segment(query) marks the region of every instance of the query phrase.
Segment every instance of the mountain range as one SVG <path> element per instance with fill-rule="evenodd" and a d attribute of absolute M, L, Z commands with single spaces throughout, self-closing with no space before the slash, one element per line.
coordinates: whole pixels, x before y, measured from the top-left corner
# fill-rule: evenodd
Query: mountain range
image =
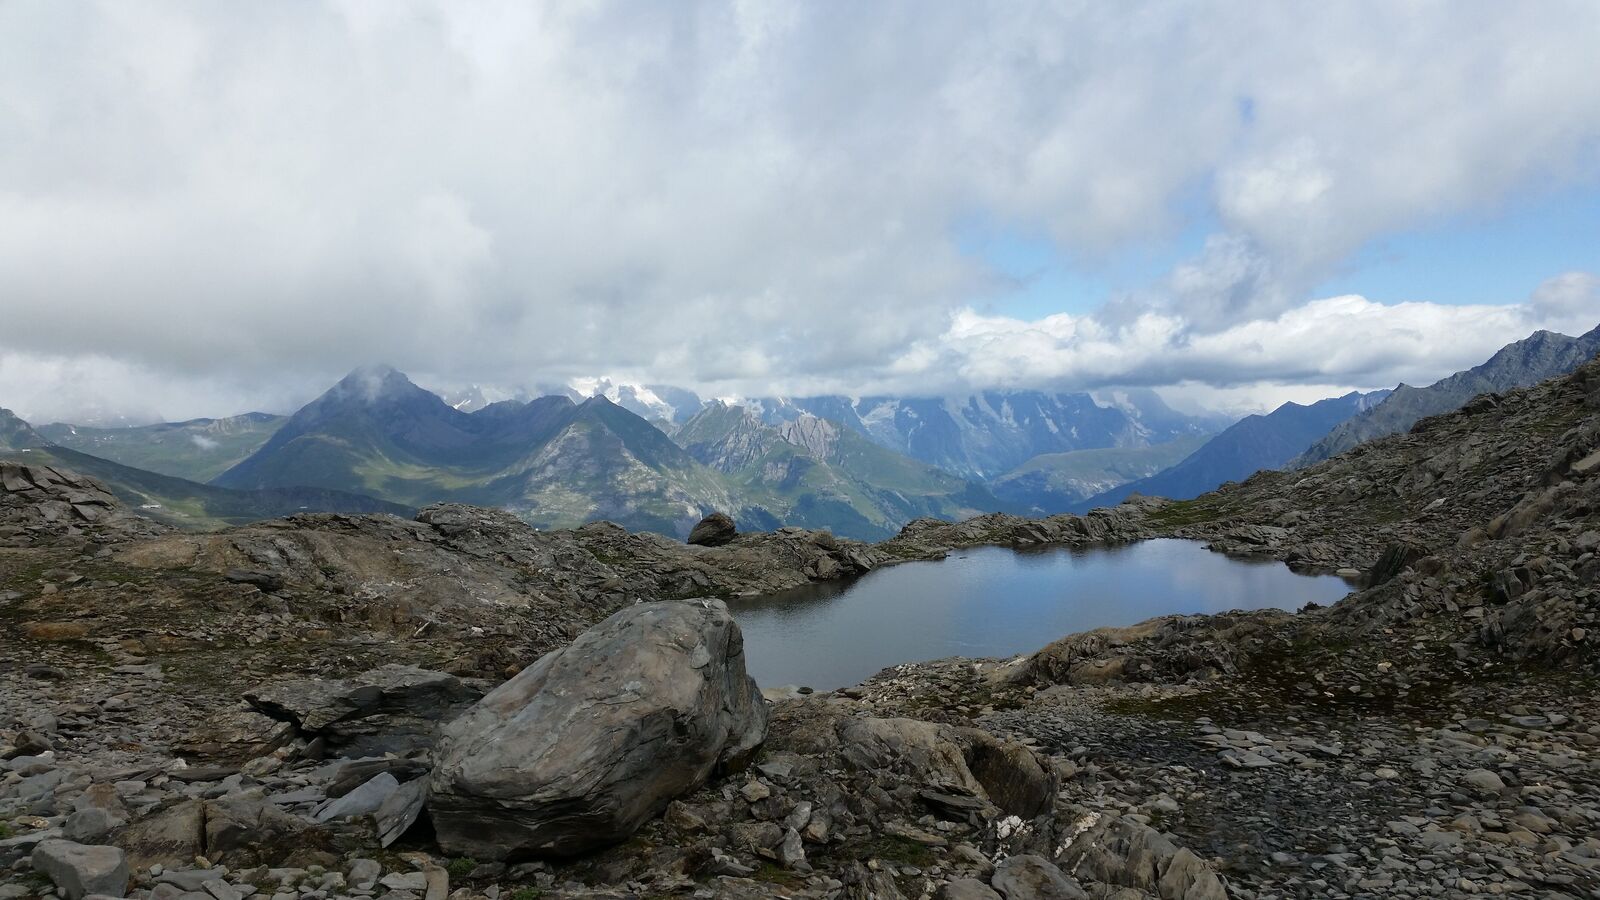
<path fill-rule="evenodd" d="M 1210 435 L 1199 434 L 1180 437 L 1146 447 L 1091 449 L 1039 455 L 987 484 L 1005 511 L 1019 514 L 1046 515 L 1075 508 L 1085 500 L 1123 484 L 1161 472 L 1179 462 L 1206 443 Z"/>
<path fill-rule="evenodd" d="M 1250 415 L 1221 432 L 1185 458 L 1161 472 L 1123 484 L 1076 504 L 1077 510 L 1116 505 L 1134 493 L 1178 499 L 1190 499 L 1229 481 L 1241 480 L 1261 469 L 1278 469 L 1331 428 L 1384 399 L 1389 391 L 1355 392 L 1307 405 L 1288 402 L 1266 415 Z"/>
<path fill-rule="evenodd" d="M 672 432 L 673 439 L 698 461 L 731 479 L 744 505 L 738 519 L 765 527 L 782 524 L 829 528 L 846 536 L 893 532 L 909 520 L 922 516 L 958 518 L 995 509 L 998 501 L 983 487 L 882 447 L 857 432 L 816 416 L 804 415 L 777 425 L 766 424 L 753 410 L 714 401 Z"/>
<path fill-rule="evenodd" d="M 766 399 L 751 402 L 767 422 L 782 423 L 808 414 L 839 423 L 893 451 L 964 477 L 987 479 L 998 477 L 1041 454 L 1110 448 L 1143 448 L 1181 437 L 1214 432 L 1219 427 L 1214 418 L 1187 416 L 1168 408 L 1152 390 L 1119 393 L 1113 403 L 1103 404 L 1087 393 L 1052 393 L 1037 391 L 988 391 L 961 398 L 914 398 L 868 397 L 854 400 L 840 396 Z"/>
<path fill-rule="evenodd" d="M 358 369 L 289 417 L 261 413 L 124 428 L 50 424 L 35 429 L 8 413 L 0 418 L 0 448 L 55 457 L 114 486 L 129 503 L 165 510 L 173 520 L 202 525 L 294 510 L 399 511 L 443 500 L 502 507 L 540 527 L 563 527 L 606 518 L 634 529 L 681 535 L 711 510 L 731 512 L 744 528 L 815 527 L 862 539 L 882 539 L 916 517 L 958 518 L 991 510 L 1047 514 L 1115 504 L 1134 492 L 1186 499 L 1261 470 L 1300 464 L 1457 407 L 1479 392 L 1526 385 L 1570 370 L 1600 350 L 1600 328 L 1577 339 L 1542 331 L 1504 348 L 1483 364 L 1425 387 L 1349 394 L 1308 405 L 1291 403 L 1221 428 L 1217 418 L 1176 413 L 1149 390 L 1084 393 L 990 391 L 954 399 L 830 396 L 707 402 L 686 389 L 594 379 L 574 381 L 543 397 L 476 386 L 440 397 L 387 366 Z"/>
<path fill-rule="evenodd" d="M 411 505 L 450 500 L 505 508 L 544 528 L 605 518 L 639 529 L 681 534 L 710 509 L 729 509 L 734 502 L 722 481 L 650 424 L 599 395 L 577 403 L 561 395 L 528 401 L 504 400 L 466 414 L 389 367 L 376 367 L 357 370 L 289 418 L 257 451 L 214 479 L 217 485 L 240 488 L 302 485 L 343 488 Z"/>
<path fill-rule="evenodd" d="M 310 511 L 411 515 L 411 507 L 341 490 L 288 486 L 259 490 L 235 490 L 201 483 L 124 464 L 53 443 L 7 409 L 0 409 L 0 457 L 28 463 L 63 467 L 101 480 L 123 502 L 152 518 L 183 527 L 207 529 Z"/>
<path fill-rule="evenodd" d="M 1342 422 L 1289 463 L 1292 468 L 1301 468 L 1332 457 L 1371 439 L 1406 431 L 1420 419 L 1456 410 L 1475 396 L 1529 386 L 1571 371 L 1600 352 L 1600 326 L 1576 338 L 1543 330 L 1504 347 L 1483 364 L 1457 373 L 1423 388 L 1400 384 L 1383 402 Z"/>

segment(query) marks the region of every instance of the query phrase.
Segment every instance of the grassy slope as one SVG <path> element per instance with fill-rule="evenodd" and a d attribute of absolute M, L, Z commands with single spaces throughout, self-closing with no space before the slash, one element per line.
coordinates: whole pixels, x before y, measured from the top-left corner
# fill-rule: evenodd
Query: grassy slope
<path fill-rule="evenodd" d="M 224 419 L 202 419 L 186 422 L 122 428 L 97 428 L 57 423 L 37 428 L 39 434 L 51 443 L 143 470 L 199 482 L 207 482 L 250 455 L 267 441 L 285 421 L 284 417 L 253 413 Z"/>
<path fill-rule="evenodd" d="M 883 447 L 851 429 L 839 425 L 824 457 L 784 439 L 777 429 L 763 424 L 736 407 L 709 407 L 676 431 L 673 438 L 704 460 L 722 467 L 742 505 L 740 517 L 753 526 L 768 527 L 775 523 L 828 528 L 844 536 L 875 540 L 889 536 L 908 520 L 926 515 L 956 518 L 993 510 L 997 502 L 986 492 L 957 477 Z"/>
<path fill-rule="evenodd" d="M 139 469 L 63 447 L 45 447 L 28 450 L 0 452 L 0 457 L 28 464 L 41 464 L 65 468 L 103 481 L 122 502 L 146 516 L 187 528 L 210 529 L 306 511 L 379 512 L 410 515 L 410 508 L 359 495 L 312 488 L 290 488 L 247 491 L 230 490 Z"/>
<path fill-rule="evenodd" d="M 994 481 L 990 486 L 996 496 L 1017 511 L 1061 512 L 1069 505 L 1119 485 L 1149 476 L 1178 463 L 1208 441 L 1212 435 L 1185 435 L 1168 442 L 1147 447 L 1094 449 L 1037 456 Z"/>

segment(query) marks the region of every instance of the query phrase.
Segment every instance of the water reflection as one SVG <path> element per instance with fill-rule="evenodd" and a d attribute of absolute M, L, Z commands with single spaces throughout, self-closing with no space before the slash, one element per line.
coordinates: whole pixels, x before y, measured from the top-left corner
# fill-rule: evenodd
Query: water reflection
<path fill-rule="evenodd" d="M 762 686 L 798 684 L 827 689 L 856 683 L 892 664 L 952 656 L 1006 656 L 1035 650 L 1065 634 L 1105 626 L 1128 625 L 1157 615 L 1271 607 L 1297 609 L 1312 601 L 1326 605 L 1346 595 L 1350 585 L 1335 576 L 1300 576 L 1279 563 L 1233 559 L 1207 550 L 1198 542 L 1164 539 L 1096 549 L 1048 548 L 1021 552 L 995 547 L 961 551 L 940 562 L 907 563 L 877 571 L 850 582 L 812 586 L 730 604 L 745 634 L 747 666 Z"/>

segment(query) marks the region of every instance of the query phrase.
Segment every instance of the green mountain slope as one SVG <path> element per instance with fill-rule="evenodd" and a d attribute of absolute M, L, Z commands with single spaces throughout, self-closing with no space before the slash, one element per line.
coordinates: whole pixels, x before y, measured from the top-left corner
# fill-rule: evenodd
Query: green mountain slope
<path fill-rule="evenodd" d="M 147 517 L 185 528 L 212 529 L 307 511 L 412 514 L 411 508 L 351 493 L 321 489 L 293 488 L 239 491 L 203 484 L 130 466 L 68 448 L 50 444 L 38 432 L 8 410 L 0 409 L 0 459 L 68 469 L 100 480 L 126 505 Z"/>
<path fill-rule="evenodd" d="M 1230 426 L 1176 464 L 1153 475 L 1124 484 L 1078 503 L 1071 511 L 1078 512 L 1102 506 L 1114 506 L 1135 493 L 1172 499 L 1190 499 L 1229 481 L 1244 480 L 1256 471 L 1279 468 L 1335 425 L 1379 403 L 1389 392 L 1376 391 L 1364 394 L 1356 392 L 1306 405 L 1288 401 L 1266 415 L 1251 415 Z"/>
<path fill-rule="evenodd" d="M 507 400 L 467 414 L 450 406 L 391 368 L 359 369 L 291 417 L 256 453 L 214 479 L 217 485 L 254 488 L 304 486 L 352 490 L 411 505 L 450 500 L 507 508 L 539 527 L 563 527 L 603 518 L 637 529 L 683 535 L 705 513 L 734 505 L 725 483 L 647 422 L 600 396 L 576 405 L 566 397 L 545 397 L 525 404 Z"/>
<path fill-rule="evenodd" d="M 741 407 L 712 402 L 676 430 L 673 437 L 691 456 L 728 478 L 741 505 L 736 515 L 743 527 L 770 527 L 779 524 L 829 528 L 840 535 L 871 540 L 891 535 L 909 520 L 922 516 L 959 518 L 996 509 L 999 502 L 981 487 L 880 446 L 858 432 L 807 414 L 776 427 L 764 424 L 756 414 Z"/>
<path fill-rule="evenodd" d="M 1005 505 L 1007 511 L 1022 514 L 1050 515 L 1066 511 L 1087 498 L 1130 482 L 1153 475 L 1178 463 L 1210 439 L 1209 433 L 1182 436 L 1166 442 L 1146 447 L 1110 448 L 1046 454 L 1035 457 L 990 483 L 989 488 Z"/>
<path fill-rule="evenodd" d="M 122 428 L 105 428 L 56 423 L 38 427 L 38 433 L 51 443 L 137 468 L 199 482 L 207 482 L 246 458 L 268 440 L 285 421 L 285 417 L 259 413 L 248 413 L 238 416 Z"/>

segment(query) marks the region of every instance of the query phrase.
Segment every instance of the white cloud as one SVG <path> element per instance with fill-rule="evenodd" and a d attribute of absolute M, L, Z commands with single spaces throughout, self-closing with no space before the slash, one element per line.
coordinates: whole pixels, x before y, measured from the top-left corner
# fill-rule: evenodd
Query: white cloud
<path fill-rule="evenodd" d="M 1593 2 L 1182 6 L 1011 4 L 986 12 L 970 4 L 696 5 L 347 2 L 237 6 L 37 2 L 0 4 L 0 402 L 31 403 L 53 418 L 92 403 L 190 416 L 288 403 L 362 362 L 384 361 L 446 380 L 517 383 L 615 371 L 747 394 L 825 386 L 857 392 L 869 386 L 1177 378 L 1180 370 L 1219 386 L 1331 367 L 1356 384 L 1386 379 L 1414 352 L 1418 369 L 1464 356 L 1463 342 L 1411 337 L 1423 320 L 1459 328 L 1474 312 L 1348 312 L 1335 320 L 1371 346 L 1334 348 L 1332 364 L 1236 343 L 1300 332 L 1307 290 L 1367 239 L 1457 213 L 1490 210 L 1513 194 L 1592 182 L 1600 130 L 1600 79 L 1592 78 L 1600 10 Z M 961 310 L 996 277 L 951 237 L 974 216 L 1020 232 L 1046 234 L 1078 260 L 1165 240 L 1194 221 L 1195 196 L 1222 227 L 1197 257 L 1104 314 L 1021 325 L 975 320 Z M 1581 318 L 1586 295 L 1532 301 L 1526 321 Z"/>

